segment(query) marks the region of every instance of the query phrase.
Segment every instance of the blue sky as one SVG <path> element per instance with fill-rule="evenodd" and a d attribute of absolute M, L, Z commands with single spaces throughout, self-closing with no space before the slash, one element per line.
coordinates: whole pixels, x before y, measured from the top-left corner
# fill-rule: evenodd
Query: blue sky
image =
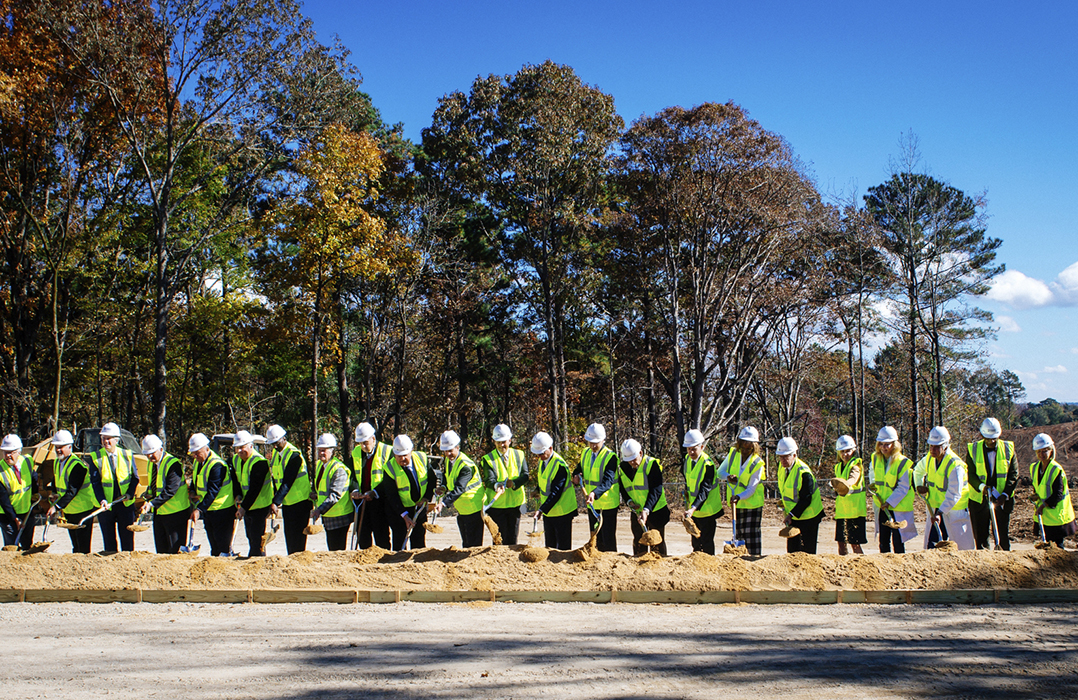
<path fill-rule="evenodd" d="M 1078 43 L 1078 2 L 739 2 L 490 2 L 316 1 L 303 5 L 324 42 L 338 35 L 364 77 L 364 86 L 388 123 L 402 122 L 407 136 L 418 141 L 442 95 L 467 88 L 478 75 L 515 73 L 524 64 L 550 60 L 572 66 L 583 81 L 611 94 L 626 123 L 669 106 L 733 100 L 766 128 L 782 135 L 810 168 L 822 193 L 863 193 L 886 179 L 903 133 L 915 132 L 926 172 L 967 192 L 987 194 L 990 235 L 1003 239 L 999 257 L 1008 270 L 980 305 L 996 314 L 999 336 L 986 347 L 996 368 L 1013 370 L 1023 379 L 1029 400 L 1078 401 Z"/>

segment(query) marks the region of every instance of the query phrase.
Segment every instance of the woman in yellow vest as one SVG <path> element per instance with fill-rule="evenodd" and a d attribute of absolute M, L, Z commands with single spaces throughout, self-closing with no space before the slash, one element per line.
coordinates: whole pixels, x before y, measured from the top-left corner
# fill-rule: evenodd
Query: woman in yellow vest
<path fill-rule="evenodd" d="M 23 445 L 20 436 L 13 434 L 5 436 L 0 447 L 2 454 L 0 466 L 0 528 L 3 532 L 4 545 L 15 545 L 24 550 L 32 544 L 35 530 L 31 508 L 35 495 L 38 491 L 38 476 L 31 457 L 22 454 Z M 19 538 L 20 528 L 23 532 Z"/>
<path fill-rule="evenodd" d="M 351 471 L 335 454 L 338 443 L 334 435 L 326 433 L 320 436 L 316 444 L 318 460 L 316 468 L 315 495 L 315 504 L 309 515 L 314 521 L 321 517 L 325 530 L 327 549 L 331 551 L 343 551 L 347 548 L 348 530 L 354 516 L 352 499 L 348 497 L 351 480 Z"/>
<path fill-rule="evenodd" d="M 160 554 L 177 554 L 185 543 L 186 527 L 191 508 L 187 483 L 184 478 L 184 466 L 178 458 L 164 451 L 162 441 L 155 435 L 146 435 L 142 441 L 142 451 L 149 461 L 149 481 L 144 495 L 146 499 L 141 509 L 142 514 L 154 511 L 153 526 L 156 552 Z"/>
<path fill-rule="evenodd" d="M 54 481 L 59 498 L 47 511 L 46 517 L 50 519 L 59 512 L 63 513 L 66 520 L 71 523 L 77 523 L 98 507 L 107 505 L 99 474 L 91 461 L 88 465 L 77 455 L 73 454 L 73 437 L 68 430 L 58 430 L 52 438 L 51 445 L 56 449 L 56 458 L 54 464 Z M 74 553 L 89 554 L 91 549 L 92 526 L 68 530 Z"/>
<path fill-rule="evenodd" d="M 488 514 L 498 527 L 504 545 L 517 545 L 521 510 L 525 500 L 524 488 L 530 478 L 527 461 L 523 451 L 511 447 L 512 433 L 507 424 L 497 424 L 492 431 L 492 437 L 495 449 L 480 459 L 480 475 L 487 491 L 487 499 L 490 504 Z"/>
<path fill-rule="evenodd" d="M 917 535 L 914 512 L 915 491 L 913 487 L 913 462 L 903 455 L 897 432 L 892 426 L 885 426 L 878 433 L 869 474 L 870 487 L 876 507 L 876 528 L 879 535 L 879 546 L 881 554 L 893 551 L 897 554 L 905 552 L 904 543 Z"/>
<path fill-rule="evenodd" d="M 620 465 L 621 487 L 624 499 L 636 516 L 629 519 L 633 538 L 633 550 L 635 555 L 640 555 L 648 551 L 648 546 L 638 543 L 646 529 L 657 531 L 662 539 L 660 544 L 652 546 L 651 550 L 663 556 L 667 556 L 667 546 L 665 538 L 665 527 L 671 517 L 663 486 L 663 471 L 658 459 L 644 455 L 641 444 L 637 440 L 630 439 L 623 442 L 620 448 L 621 461 Z"/>
<path fill-rule="evenodd" d="M 1033 445 L 1038 461 L 1031 464 L 1030 470 L 1033 489 L 1033 499 L 1036 509 L 1036 514 L 1043 523 L 1045 540 L 1061 548 L 1065 538 L 1078 532 L 1066 475 L 1061 465 L 1055 461 L 1055 449 L 1053 440 L 1048 434 L 1042 433 L 1034 437 Z"/>
<path fill-rule="evenodd" d="M 862 545 L 867 543 L 867 512 L 865 476 L 861 458 L 856 456 L 856 443 L 851 435 L 843 435 L 837 440 L 835 448 L 839 461 L 834 467 L 835 478 L 841 481 L 847 492 L 843 495 L 837 495 L 835 501 L 836 539 L 839 556 L 846 556 L 850 547 L 854 553 L 863 554 Z"/>
<path fill-rule="evenodd" d="M 949 538 L 957 544 L 959 550 L 975 550 L 972 526 L 967 508 L 969 488 L 965 463 L 950 448 L 951 437 L 948 430 L 942 426 L 936 426 L 931 430 L 927 441 L 930 454 L 936 465 L 928 481 L 930 504 L 939 503 L 934 517 L 945 524 Z"/>
<path fill-rule="evenodd" d="M 820 491 L 814 475 L 808 465 L 797 457 L 798 445 L 792 437 L 783 437 L 778 442 L 776 452 L 779 461 L 778 474 L 778 486 L 785 515 L 784 520 L 786 526 L 793 526 L 800 530 L 799 534 L 787 539 L 787 553 L 801 552 L 815 554 L 817 550 L 819 525 L 823 517 L 823 509 Z"/>
<path fill-rule="evenodd" d="M 568 466 L 564 459 L 553 450 L 553 438 L 546 432 L 539 432 L 533 438 L 529 450 L 540 459 L 537 471 L 537 482 L 539 490 L 540 505 L 533 517 L 543 514 L 544 521 L 543 528 L 546 548 L 568 551 L 572 548 L 572 522 L 577 514 L 578 503 L 575 489 L 572 484 Z"/>
<path fill-rule="evenodd" d="M 136 515 L 135 500 L 139 483 L 139 475 L 133 452 L 119 446 L 121 434 L 117 424 L 109 422 L 100 429 L 101 448 L 90 456 L 100 476 L 105 498 L 109 503 L 125 498 L 96 516 L 103 540 L 103 550 L 108 551 L 134 551 L 134 533 L 126 527 L 135 523 Z"/>
<path fill-rule="evenodd" d="M 484 528 L 482 514 L 486 492 L 477 467 L 471 458 L 460 451 L 460 437 L 455 431 L 449 430 L 440 435 L 439 448 L 443 453 L 445 468 L 447 493 L 436 503 L 435 511 L 439 513 L 447 503 L 453 505 L 457 512 L 457 521 L 463 548 L 477 547 L 482 546 Z"/>
<path fill-rule="evenodd" d="M 736 539 L 743 540 L 750 555 L 760 555 L 762 551 L 762 514 L 764 502 L 764 487 L 762 482 L 766 479 L 766 467 L 760 456 L 759 441 L 759 433 L 755 427 L 746 426 L 739 432 L 736 445 L 732 447 L 719 468 L 719 478 L 728 480 L 728 492 L 735 511 L 732 515 L 736 517 Z"/>
<path fill-rule="evenodd" d="M 699 429 L 689 429 L 683 440 L 683 446 L 686 450 L 683 473 L 685 478 L 687 507 L 684 517 L 691 518 L 700 533 L 700 537 L 692 536 L 691 541 L 693 550 L 715 555 L 715 536 L 717 521 L 724 513 L 722 481 L 718 477 L 713 460 L 705 451 L 705 438 Z"/>

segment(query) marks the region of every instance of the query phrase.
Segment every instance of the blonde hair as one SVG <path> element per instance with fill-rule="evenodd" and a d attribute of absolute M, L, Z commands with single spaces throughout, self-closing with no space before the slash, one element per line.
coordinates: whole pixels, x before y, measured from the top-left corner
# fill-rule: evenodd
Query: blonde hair
<path fill-rule="evenodd" d="M 743 453 L 745 445 L 751 445 L 753 449 L 753 454 L 759 457 L 760 451 L 760 447 L 758 442 L 748 441 L 746 440 L 738 439 L 736 448 L 739 453 Z"/>
<path fill-rule="evenodd" d="M 895 446 L 895 450 L 890 458 L 880 452 L 880 446 L 886 443 L 877 442 L 875 448 L 874 453 L 877 454 L 886 461 L 892 458 L 903 456 L 902 446 L 900 441 L 896 440 L 892 442 Z"/>

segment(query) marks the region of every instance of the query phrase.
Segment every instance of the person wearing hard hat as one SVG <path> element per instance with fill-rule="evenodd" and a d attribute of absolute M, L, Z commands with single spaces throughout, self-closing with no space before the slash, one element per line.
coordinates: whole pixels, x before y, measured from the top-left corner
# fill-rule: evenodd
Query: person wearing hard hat
<path fill-rule="evenodd" d="M 700 533 L 700 537 L 690 536 L 693 550 L 715 555 L 715 535 L 718 519 L 724 514 L 722 481 L 718 476 L 713 460 L 705 451 L 706 441 L 701 431 L 694 428 L 687 431 L 682 442 L 685 452 L 683 470 L 687 507 L 684 517 L 691 518 Z"/>
<path fill-rule="evenodd" d="M 377 488 L 378 496 L 385 499 L 386 512 L 392 534 L 392 549 L 399 552 L 404 547 L 406 538 L 413 550 L 425 547 L 425 530 L 422 526 L 427 520 L 427 509 L 425 505 L 433 498 L 438 482 L 437 474 L 429 467 L 429 459 L 426 453 L 414 450 L 412 440 L 406 435 L 398 435 L 393 442 L 393 459 L 385 464 L 385 476 Z"/>
<path fill-rule="evenodd" d="M 135 501 L 139 480 L 138 469 L 132 451 L 120 447 L 120 429 L 116 423 L 108 422 L 100 430 L 101 448 L 89 456 L 99 473 L 106 500 L 114 505 L 97 516 L 103 540 L 103 550 L 108 551 L 134 551 L 134 533 L 126 528 L 135 523 L 137 515 Z M 112 503 L 122 498 L 122 503 Z"/>
<path fill-rule="evenodd" d="M 3 533 L 4 545 L 15 545 L 24 550 L 32 544 L 35 530 L 34 517 L 31 511 L 34 496 L 39 490 L 38 476 L 31 456 L 22 454 L 23 445 L 20 436 L 13 434 L 9 434 L 3 438 L 0 448 L 2 459 L 0 465 L 0 529 Z M 20 528 L 23 533 L 19 539 Z"/>
<path fill-rule="evenodd" d="M 568 551 L 572 549 L 572 523 L 577 514 L 577 499 L 576 492 L 572 484 L 568 466 L 564 459 L 554 450 L 552 437 L 547 432 L 539 432 L 533 437 L 529 450 L 538 457 L 537 479 L 540 501 L 537 512 L 532 517 L 542 514 L 544 521 L 543 529 L 546 548 Z"/>
<path fill-rule="evenodd" d="M 862 545 L 867 543 L 867 512 L 865 476 L 861 458 L 856 455 L 857 446 L 852 436 L 842 435 L 836 442 L 835 448 L 839 461 L 834 467 L 835 479 L 840 482 L 839 486 L 846 492 L 836 495 L 835 503 L 836 539 L 839 556 L 848 555 L 848 548 L 852 548 L 853 553 L 863 554 Z"/>
<path fill-rule="evenodd" d="M 235 502 L 238 489 L 231 469 L 217 453 L 210 449 L 209 439 L 202 433 L 193 433 L 189 439 L 188 452 L 193 458 L 193 483 L 196 502 L 190 516 L 191 522 L 203 521 L 212 556 L 229 555 L 236 524 L 236 513 Z"/>
<path fill-rule="evenodd" d="M 67 522 L 77 523 L 98 507 L 107 505 L 99 474 L 92 461 L 89 465 L 73 452 L 73 437 L 68 430 L 58 430 L 52 438 L 51 443 L 56 452 L 54 471 L 54 481 L 59 499 L 47 510 L 46 517 L 51 519 L 58 513 L 62 512 Z M 89 554 L 91 549 L 92 526 L 68 530 L 74 553 Z"/>
<path fill-rule="evenodd" d="M 243 429 L 234 433 L 232 467 L 238 481 L 241 498 L 236 511 L 236 520 L 243 520 L 246 535 L 249 545 L 249 557 L 264 556 L 262 542 L 274 494 L 273 484 L 269 462 L 257 449 L 251 433 Z"/>
<path fill-rule="evenodd" d="M 1044 540 L 1063 549 L 1065 537 L 1074 535 L 1078 530 L 1066 475 L 1062 467 L 1055 459 L 1056 452 L 1052 437 L 1044 432 L 1035 436 L 1032 446 L 1038 460 L 1030 465 L 1030 472 L 1033 490 L 1032 500 L 1035 506 L 1035 515 L 1038 521 L 1038 526 L 1043 527 Z"/>
<path fill-rule="evenodd" d="M 927 452 L 915 465 L 913 475 L 916 490 L 924 499 L 928 516 L 923 546 L 926 550 L 935 548 L 938 543 L 949 539 L 943 519 L 934 517 L 945 497 L 944 493 L 929 488 L 929 483 L 936 481 L 936 472 L 939 466 L 938 462 L 933 458 L 931 452 Z"/>
<path fill-rule="evenodd" d="M 389 522 L 385 508 L 385 503 L 378 495 L 377 487 L 382 483 L 386 464 L 393 459 L 392 446 L 377 440 L 374 427 L 369 422 L 362 422 L 355 429 L 355 446 L 352 452 L 353 486 L 352 498 L 363 502 L 358 539 L 358 548 L 365 549 L 371 547 L 372 542 L 382 549 L 389 550 L 391 545 Z"/>
<path fill-rule="evenodd" d="M 446 486 L 447 492 L 435 504 L 435 512 L 439 514 L 446 504 L 453 505 L 457 512 L 457 522 L 463 549 L 482 546 L 484 526 L 482 516 L 486 492 L 479 474 L 479 470 L 472 459 L 460 450 L 460 437 L 455 431 L 447 430 L 440 435 L 439 446 L 445 461 Z"/>
<path fill-rule="evenodd" d="M 987 549 L 992 536 L 993 508 L 999 548 L 1010 551 L 1009 524 L 1014 505 L 1013 496 L 1017 483 L 1019 469 L 1014 442 L 1001 440 L 1002 430 L 1000 422 L 996 418 L 990 417 L 981 422 L 980 431 L 983 439 L 967 445 L 966 464 L 970 487 L 968 508 L 977 549 Z"/>
<path fill-rule="evenodd" d="M 498 527 L 504 545 L 517 545 L 521 511 L 525 498 L 525 486 L 529 479 L 527 460 L 523 451 L 511 447 L 512 433 L 508 425 L 501 423 L 494 427 L 492 434 L 495 449 L 481 458 L 480 465 L 482 478 L 488 493 L 487 499 L 491 504 L 488 510 L 488 514 Z"/>
<path fill-rule="evenodd" d="M 765 463 L 760 456 L 759 433 L 755 427 L 745 426 L 738 434 L 736 445 L 732 447 L 719 468 L 719 478 L 728 481 L 729 499 L 736 511 L 736 539 L 743 540 L 749 555 L 760 555 L 762 551 L 762 515 L 764 503 L 764 489 L 762 482 L 767 479 Z"/>
<path fill-rule="evenodd" d="M 351 471 L 335 454 L 338 444 L 335 436 L 327 432 L 320 436 L 316 443 L 316 449 L 318 460 L 316 467 L 316 490 L 314 507 L 309 514 L 313 522 L 322 517 L 328 551 L 342 551 L 347 548 L 348 530 L 353 518 L 353 507 L 351 499 L 347 497 L 351 480 Z"/>
<path fill-rule="evenodd" d="M 891 426 L 884 426 L 878 433 L 869 473 L 869 489 L 873 496 L 876 507 L 876 530 L 879 536 L 880 553 L 905 553 L 904 543 L 917 535 L 914 513 L 915 491 L 913 487 L 913 462 L 903 454 L 897 431 Z"/>
<path fill-rule="evenodd" d="M 644 454 L 640 442 L 630 438 L 620 445 L 620 476 L 623 498 L 636 516 L 630 519 L 633 542 L 634 556 L 648 552 L 648 546 L 638 542 L 646 530 L 656 530 L 663 539 L 658 545 L 651 546 L 651 550 L 663 556 L 668 555 L 665 537 L 665 527 L 670 518 L 663 482 L 663 470 L 658 459 Z"/>
<path fill-rule="evenodd" d="M 271 515 L 282 517 L 284 538 L 288 554 L 305 551 L 307 536 L 304 532 L 311 508 L 311 482 L 304 454 L 286 439 L 287 432 L 282 426 L 274 424 L 269 427 L 266 435 L 267 443 L 272 446 L 271 472 L 275 489 L 270 508 Z"/>
<path fill-rule="evenodd" d="M 581 452 L 579 464 L 573 473 L 573 485 L 582 485 L 582 492 L 585 498 L 585 505 L 589 506 L 589 522 L 592 529 L 596 527 L 597 519 L 592 510 L 601 515 L 602 523 L 596 537 L 596 546 L 599 551 L 617 552 L 616 534 L 617 514 L 621 497 L 619 489 L 618 464 L 617 455 L 610 449 L 605 447 L 606 433 L 604 426 L 598 423 L 592 423 L 587 428 L 584 437 L 589 446 Z"/>
<path fill-rule="evenodd" d="M 784 512 L 784 522 L 787 527 L 795 527 L 800 530 L 799 534 L 786 539 L 788 553 L 801 552 L 812 554 L 817 554 L 819 524 L 824 516 L 821 494 L 815 477 L 808 465 L 798 458 L 798 445 L 792 437 L 782 437 L 775 448 L 779 463 L 777 477 L 777 484 Z"/>
<path fill-rule="evenodd" d="M 155 435 L 145 435 L 141 444 L 143 454 L 149 462 L 149 481 L 144 496 L 145 500 L 141 508 L 143 514 L 154 511 L 153 528 L 156 553 L 161 554 L 177 554 L 184 543 L 185 531 L 191 508 L 188 486 L 184 477 L 184 466 L 178 458 L 165 451 L 162 441 Z"/>
<path fill-rule="evenodd" d="M 933 519 L 944 522 L 950 539 L 955 542 L 960 550 L 971 550 L 975 548 L 971 524 L 967 508 L 969 489 L 965 464 L 950 448 L 950 433 L 944 426 L 936 426 L 929 433 L 928 442 L 930 454 L 938 466 L 928 479 L 929 495 L 929 502 L 940 502 Z"/>

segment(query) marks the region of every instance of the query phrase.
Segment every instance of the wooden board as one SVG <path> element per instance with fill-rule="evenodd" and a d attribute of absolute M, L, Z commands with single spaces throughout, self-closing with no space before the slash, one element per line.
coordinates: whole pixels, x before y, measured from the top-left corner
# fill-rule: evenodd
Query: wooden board
<path fill-rule="evenodd" d="M 837 591 L 739 591 L 739 598 L 741 603 L 768 604 L 833 604 L 837 602 Z"/>
<path fill-rule="evenodd" d="M 226 603 L 230 604 L 251 602 L 251 592 L 244 589 L 223 589 L 221 590 L 143 590 L 142 595 L 142 601 L 156 603 L 188 602 L 201 603 Z"/>
<path fill-rule="evenodd" d="M 998 590 L 999 602 L 1032 604 L 1045 603 L 1071 603 L 1078 602 L 1078 589 L 1020 589 L 1008 590 Z"/>
<path fill-rule="evenodd" d="M 51 589 L 26 589 L 24 600 L 31 603 L 69 602 L 90 603 L 113 603 L 117 602 L 132 603 L 141 602 L 141 591 L 137 589 L 95 590 Z"/>
<path fill-rule="evenodd" d="M 612 597 L 616 595 L 620 596 L 622 592 L 602 591 L 496 591 L 495 600 L 501 602 L 515 602 L 519 603 L 542 602 L 578 602 L 607 603 L 612 602 Z"/>
<path fill-rule="evenodd" d="M 287 590 L 285 589 L 252 590 L 252 602 L 268 604 L 295 603 L 324 603 L 353 604 L 358 602 L 358 592 L 354 590 L 313 590 L 309 589 Z"/>
<path fill-rule="evenodd" d="M 914 590 L 910 591 L 909 602 L 913 604 L 983 604 L 995 602 L 995 595 L 993 590 Z"/>
<path fill-rule="evenodd" d="M 731 604 L 735 602 L 735 595 L 733 591 L 616 591 L 616 603 L 641 604 L 652 604 L 656 603 L 675 604 Z"/>
<path fill-rule="evenodd" d="M 0 603 L 23 602 L 25 593 L 23 589 L 4 589 L 0 591 Z"/>
<path fill-rule="evenodd" d="M 482 601 L 492 602 L 496 599 L 493 591 L 440 591 L 417 590 L 413 591 L 400 591 L 400 601 L 439 603 L 452 603 Z"/>

